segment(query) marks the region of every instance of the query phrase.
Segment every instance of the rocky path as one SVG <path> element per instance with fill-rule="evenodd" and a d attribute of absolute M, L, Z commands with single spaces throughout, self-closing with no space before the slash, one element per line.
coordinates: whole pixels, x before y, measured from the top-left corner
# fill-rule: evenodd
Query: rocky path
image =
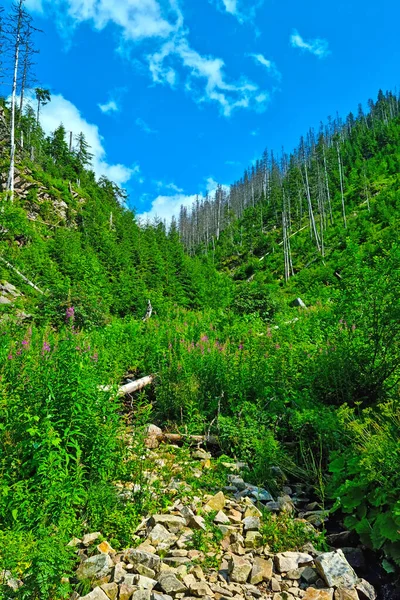
<path fill-rule="evenodd" d="M 175 500 L 166 513 L 147 515 L 138 528 L 131 548 L 116 553 L 99 532 L 86 534 L 81 540 L 70 540 L 81 560 L 76 575 L 78 581 L 91 583 L 91 591 L 82 597 L 76 591 L 70 600 L 257 600 L 263 598 L 270 600 L 376 600 L 375 589 L 364 579 L 359 578 L 350 563 L 361 559 L 358 549 L 332 549 L 320 553 L 309 541 L 302 547 L 276 553 L 265 543 L 266 533 L 265 514 L 294 511 L 291 517 L 310 529 L 310 539 L 318 539 L 318 532 L 310 522 L 321 523 L 325 517 L 321 511 L 295 507 L 301 500 L 299 492 L 286 487 L 283 494 L 274 500 L 267 491 L 245 483 L 239 472 L 244 465 L 232 463 L 224 466 L 230 474 L 226 486 L 212 495 L 201 491 L 201 483 L 211 467 L 211 457 L 200 448 L 193 452 L 185 467 L 198 482 L 195 492 L 182 476 L 183 465 L 175 464 L 169 481 L 164 481 L 165 493 L 175 493 Z M 165 446 L 157 450 L 149 450 L 149 456 L 153 461 L 153 468 L 145 474 L 148 486 L 163 477 L 158 471 L 165 472 L 167 458 L 174 457 L 174 448 Z M 135 494 L 131 486 L 121 484 L 121 495 Z"/>

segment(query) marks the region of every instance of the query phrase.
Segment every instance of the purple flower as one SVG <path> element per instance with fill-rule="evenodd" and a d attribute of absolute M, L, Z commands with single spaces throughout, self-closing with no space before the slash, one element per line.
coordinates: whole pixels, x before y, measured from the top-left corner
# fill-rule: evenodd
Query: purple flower
<path fill-rule="evenodd" d="M 74 319 L 75 312 L 73 306 L 67 308 L 66 313 L 65 319 L 67 323 L 71 320 L 72 322 Z"/>
<path fill-rule="evenodd" d="M 207 335 L 203 335 L 201 338 L 202 343 L 203 342 L 207 342 L 209 338 L 208 337 Z"/>
<path fill-rule="evenodd" d="M 23 340 L 21 343 L 22 345 L 27 346 L 29 345 L 29 342 L 27 340 Z"/>
<path fill-rule="evenodd" d="M 91 358 L 92 361 L 97 362 L 98 362 L 98 353 L 94 353 L 92 357 Z"/>
<path fill-rule="evenodd" d="M 16 353 L 16 355 L 19 355 L 17 356 L 21 355 L 22 351 L 20 348 Z"/>
<path fill-rule="evenodd" d="M 8 360 L 13 360 L 13 355 L 11 354 L 8 355 Z"/>
<path fill-rule="evenodd" d="M 242 345 L 244 344 L 239 344 L 238 349 L 241 350 L 242 350 L 244 346 Z"/>
<path fill-rule="evenodd" d="M 43 343 L 42 351 L 42 355 L 44 355 L 45 352 L 50 352 L 51 350 L 51 349 L 50 345 L 46 342 Z"/>
<path fill-rule="evenodd" d="M 280 349 L 280 345 L 278 344 L 275 345 L 276 350 L 279 350 Z"/>

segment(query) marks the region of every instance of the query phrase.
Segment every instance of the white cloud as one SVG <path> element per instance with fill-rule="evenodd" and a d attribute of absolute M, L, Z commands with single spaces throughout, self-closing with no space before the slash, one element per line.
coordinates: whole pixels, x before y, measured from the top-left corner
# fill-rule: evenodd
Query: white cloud
<path fill-rule="evenodd" d="M 319 58 L 325 58 L 331 53 L 329 49 L 329 45 L 328 41 L 324 39 L 318 38 L 311 40 L 304 40 L 300 35 L 297 30 L 293 30 L 293 32 L 290 38 L 291 46 L 295 48 L 298 48 L 304 51 L 307 51 Z"/>
<path fill-rule="evenodd" d="M 75 105 L 61 95 L 55 94 L 51 97 L 51 102 L 42 107 L 40 122 L 47 136 L 51 133 L 62 123 L 68 132 L 72 131 L 74 135 L 83 132 L 90 147 L 90 151 L 93 155 L 92 166 L 96 176 L 105 176 L 119 185 L 125 184 L 134 176 L 138 176 L 140 172 L 140 168 L 137 164 L 131 167 L 121 164 L 110 164 L 107 160 L 106 151 L 104 147 L 104 140 L 100 133 L 97 125 L 90 123 L 84 119 L 79 110 Z M 31 91 L 29 98 L 34 104 L 34 93 Z"/>
<path fill-rule="evenodd" d="M 27 10 L 35 12 L 42 13 L 43 9 L 42 0 L 25 0 L 25 6 Z"/>
<path fill-rule="evenodd" d="M 184 190 L 173 183 L 166 183 L 162 181 L 155 181 L 153 182 L 156 187 L 160 189 L 166 189 L 174 191 L 178 193 L 182 193 Z"/>
<path fill-rule="evenodd" d="M 57 23 L 65 35 L 69 32 L 71 23 L 75 25 L 90 20 L 98 31 L 104 29 L 110 22 L 122 28 L 124 40 L 141 40 L 147 38 L 166 38 L 174 31 L 174 25 L 169 19 L 171 8 L 163 12 L 160 3 L 156 0 L 47 0 L 28 0 L 35 6 L 41 4 L 48 7 L 50 11 L 55 12 L 57 16 Z"/>
<path fill-rule="evenodd" d="M 143 119 L 139 118 L 137 118 L 135 122 L 138 127 L 148 134 L 156 134 L 157 132 L 157 130 L 152 129 Z"/>
<path fill-rule="evenodd" d="M 233 16 L 242 24 L 246 21 L 251 21 L 254 19 L 257 9 L 261 7 L 264 3 L 264 0 L 259 0 L 255 2 L 254 0 L 209 0 L 212 2 L 216 2 L 217 6 L 220 10 L 224 11 Z"/>
<path fill-rule="evenodd" d="M 224 70 L 225 64 L 222 59 L 211 56 L 203 56 L 190 46 L 185 32 L 181 32 L 164 44 L 160 50 L 149 57 L 150 70 L 155 83 L 163 83 L 172 86 L 176 83 L 176 76 L 177 64 L 185 68 L 187 75 L 185 79 L 185 89 L 193 94 L 195 101 L 200 103 L 207 102 L 216 102 L 219 106 L 222 114 L 228 118 L 236 109 L 247 108 L 259 111 L 265 110 L 269 99 L 269 93 L 261 90 L 258 85 L 243 77 L 237 81 L 231 82 L 227 81 Z"/>
<path fill-rule="evenodd" d="M 51 14 L 55 13 L 57 21 L 64 35 L 70 36 L 76 25 L 85 22 L 91 23 L 96 30 L 101 30 L 111 23 L 119 27 L 121 34 L 119 47 L 123 49 L 127 47 L 127 43 L 152 39 L 153 47 L 146 59 L 152 80 L 155 84 L 163 84 L 174 88 L 180 86 L 198 103 L 211 102 L 217 105 L 224 116 L 228 117 L 237 109 L 248 109 L 260 112 L 266 109 L 270 94 L 243 76 L 235 80 L 229 79 L 225 72 L 225 62 L 218 57 L 204 56 L 191 47 L 188 38 L 188 31 L 184 24 L 184 18 L 176 0 L 41 0 L 44 6 Z M 242 0 L 224 0 L 225 9 L 236 13 L 237 8 L 241 10 Z M 249 1 L 247 7 L 249 14 L 261 4 L 261 0 L 254 4 Z M 36 3 L 39 0 L 29 0 Z M 137 61 L 137 57 L 132 58 Z"/>
<path fill-rule="evenodd" d="M 178 217 L 181 206 L 189 208 L 195 203 L 197 199 L 201 201 L 205 199 L 205 193 L 185 195 L 187 194 L 177 193 L 172 195 L 159 195 L 152 201 L 150 210 L 138 214 L 137 217 L 142 221 L 152 220 L 158 218 L 166 221 L 168 226 L 173 216 Z M 218 184 L 216 180 L 212 177 L 205 178 L 204 188 L 209 197 L 214 197 Z M 227 185 L 222 185 L 223 190 L 228 192 L 231 187 Z"/>
<path fill-rule="evenodd" d="M 102 112 L 106 114 L 119 111 L 119 108 L 117 104 L 114 100 L 110 100 L 110 101 L 104 104 L 98 104 L 98 106 Z"/>
<path fill-rule="evenodd" d="M 249 56 L 253 58 L 255 61 L 263 66 L 267 69 L 271 76 L 275 77 L 277 79 L 281 80 L 282 76 L 274 62 L 266 58 L 265 58 L 263 54 L 259 53 L 260 54 L 249 54 Z"/>

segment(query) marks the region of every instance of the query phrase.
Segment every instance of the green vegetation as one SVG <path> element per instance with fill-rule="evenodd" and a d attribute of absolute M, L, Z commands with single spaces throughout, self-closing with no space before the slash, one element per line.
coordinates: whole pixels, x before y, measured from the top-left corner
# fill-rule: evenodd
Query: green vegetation
<path fill-rule="evenodd" d="M 142 454 L 144 425 L 152 421 L 175 432 L 218 434 L 224 453 L 248 462 L 253 481 L 275 492 L 277 466 L 288 476 L 312 484 L 321 504 L 344 512 L 346 526 L 356 530 L 364 543 L 382 552 L 386 559 L 400 565 L 399 443 L 400 309 L 400 249 L 398 241 L 398 212 L 400 197 L 400 122 L 396 97 L 381 95 L 369 114 L 348 121 L 332 135 L 333 144 L 323 137 L 286 165 L 284 178 L 273 163 L 269 197 L 262 193 L 239 214 L 226 212 L 218 241 L 188 245 L 184 220 L 167 231 L 163 223 L 139 225 L 124 204 L 124 192 L 104 178 L 97 182 L 90 168 L 90 150 L 81 135 L 75 149 L 69 150 L 62 127 L 47 139 L 29 107 L 17 122 L 35 151 L 16 155 L 19 175 L 13 203 L 7 193 L 1 194 L 0 253 L 0 281 L 11 281 L 24 295 L 0 307 L 0 564 L 25 580 L 26 584 L 14 597 L 47 599 L 66 597 L 70 590 L 63 577 L 72 573 L 75 559 L 66 546 L 69 538 L 99 529 L 117 549 L 130 544 L 141 516 L 173 498 L 152 495 L 146 483 Z M 311 540 L 307 528 L 284 517 L 268 522 L 263 539 L 275 551 Z M 134 396 L 128 411 L 115 396 L 116 387 L 128 372 L 134 378 L 154 373 L 156 385 Z M 318 198 L 323 151 L 326 155 L 333 224 L 327 212 L 326 191 Z M 211 489 L 222 484 L 226 473 L 221 466 L 203 476 Z M 308 191 L 312 194 L 318 230 L 313 235 L 305 202 Z M 138 484 L 138 490 L 131 498 L 122 497 L 115 482 Z M 283 198 L 299 196 L 292 208 L 292 231 L 288 234 L 287 205 L 278 204 Z M 209 535 L 216 535 L 209 520 L 207 532 L 193 540 L 194 548 L 206 548 Z M 297 296 L 303 299 L 309 310 L 290 306 Z M 149 298 L 154 310 L 151 319 L 143 321 Z M 341 187 L 345 190 L 346 228 L 343 223 Z M 8 171 L 6 146 L 1 157 L 2 173 Z M 38 287 L 42 294 L 20 277 L 17 270 Z M 4 586 L 2 598 L 14 594 Z M 155 482 L 152 491 L 162 490 L 162 484 Z M 286 236 L 293 235 L 289 252 Z"/>

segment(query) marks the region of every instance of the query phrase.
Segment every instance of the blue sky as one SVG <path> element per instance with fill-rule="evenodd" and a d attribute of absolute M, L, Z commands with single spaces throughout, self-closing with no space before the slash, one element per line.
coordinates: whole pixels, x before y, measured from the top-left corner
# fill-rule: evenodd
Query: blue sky
<path fill-rule="evenodd" d="M 394 89 L 398 83 L 400 52 L 397 29 L 400 18 L 400 5 L 394 0 L 377 1 L 322 0 L 158 0 L 25 0 L 38 28 L 46 32 L 37 39 L 40 50 L 35 71 L 40 85 L 51 89 L 54 99 L 43 111 L 42 124 L 48 132 L 62 120 L 67 129 L 86 133 L 95 155 L 94 168 L 128 189 L 130 206 L 139 214 L 157 215 L 168 219 L 181 203 L 190 205 L 196 195 L 215 189 L 216 182 L 227 185 L 241 177 L 244 169 L 268 147 L 278 153 L 283 145 L 288 152 L 297 144 L 299 137 L 337 111 L 343 116 L 377 94 L 378 89 Z"/>

